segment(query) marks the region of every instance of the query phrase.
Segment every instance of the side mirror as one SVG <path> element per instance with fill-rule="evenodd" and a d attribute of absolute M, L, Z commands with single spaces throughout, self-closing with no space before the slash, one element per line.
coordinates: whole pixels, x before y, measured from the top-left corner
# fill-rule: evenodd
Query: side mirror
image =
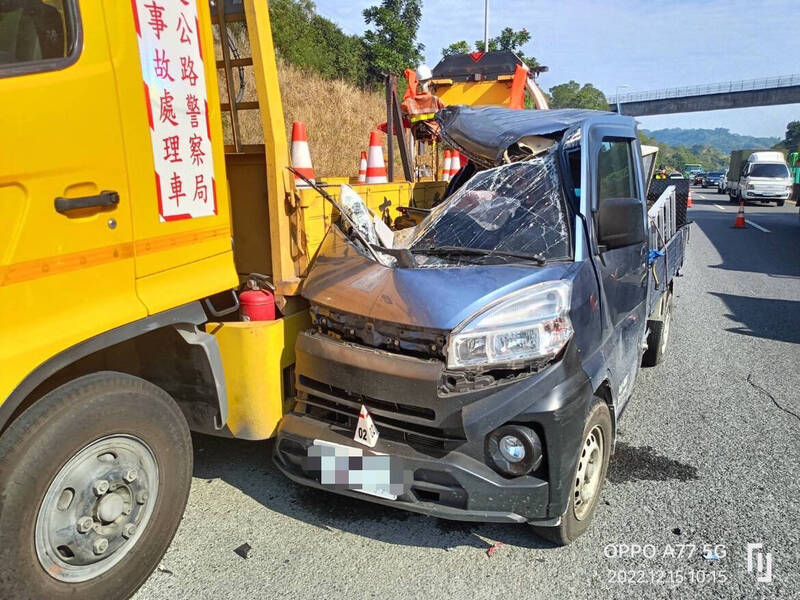
<path fill-rule="evenodd" d="M 644 243 L 646 238 L 644 225 L 643 210 L 641 202 L 638 198 L 609 198 L 601 201 L 597 214 L 598 236 L 598 244 L 609 250 L 612 249 Z"/>

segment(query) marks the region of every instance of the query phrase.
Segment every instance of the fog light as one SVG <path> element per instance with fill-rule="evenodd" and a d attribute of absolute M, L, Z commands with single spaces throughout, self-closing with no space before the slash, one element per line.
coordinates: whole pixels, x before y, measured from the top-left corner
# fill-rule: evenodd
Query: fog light
<path fill-rule="evenodd" d="M 524 459 L 526 454 L 524 444 L 520 439 L 514 436 L 508 435 L 500 439 L 499 446 L 499 450 L 503 457 L 510 462 L 515 463 L 522 461 Z"/>
<path fill-rule="evenodd" d="M 503 474 L 513 476 L 519 476 L 527 474 L 539 468 L 543 459 L 542 444 L 540 438 L 531 428 L 519 425 L 505 425 L 491 432 L 486 439 L 486 452 L 492 465 Z"/>

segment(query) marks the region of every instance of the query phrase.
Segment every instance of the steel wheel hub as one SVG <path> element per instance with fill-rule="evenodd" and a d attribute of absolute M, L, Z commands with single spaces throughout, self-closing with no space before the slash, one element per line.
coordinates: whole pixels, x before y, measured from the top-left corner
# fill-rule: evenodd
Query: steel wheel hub
<path fill-rule="evenodd" d="M 587 516 L 600 487 L 604 453 L 603 444 L 603 435 L 600 426 L 595 426 L 589 433 L 582 446 L 573 492 L 574 500 L 574 515 L 580 521 Z"/>
<path fill-rule="evenodd" d="M 146 443 L 132 435 L 116 435 L 106 437 L 91 443 L 74 455 L 58 472 L 49 486 L 38 512 L 35 531 L 35 548 L 42 567 L 55 579 L 71 583 L 85 581 L 103 574 L 120 561 L 136 543 L 151 518 L 158 492 L 158 470 L 154 455 Z"/>

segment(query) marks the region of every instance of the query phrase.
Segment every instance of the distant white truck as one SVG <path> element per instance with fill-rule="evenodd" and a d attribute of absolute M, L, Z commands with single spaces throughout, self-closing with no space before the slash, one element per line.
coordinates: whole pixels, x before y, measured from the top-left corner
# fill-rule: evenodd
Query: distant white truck
<path fill-rule="evenodd" d="M 793 183 L 788 166 L 782 153 L 778 151 L 768 151 L 738 150 L 731 153 L 727 182 L 729 197 L 731 202 L 748 201 L 768 202 L 775 201 L 778 206 L 783 206 L 786 200 L 791 197 Z"/>

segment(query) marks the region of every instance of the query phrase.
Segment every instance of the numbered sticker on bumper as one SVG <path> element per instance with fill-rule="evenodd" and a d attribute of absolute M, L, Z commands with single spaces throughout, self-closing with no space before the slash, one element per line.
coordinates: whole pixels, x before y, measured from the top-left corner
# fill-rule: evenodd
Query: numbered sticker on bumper
<path fill-rule="evenodd" d="M 366 407 L 362 404 L 359 415 L 359 419 L 356 426 L 354 437 L 354 441 L 365 445 L 373 449 L 377 443 L 379 438 L 379 434 Z"/>
<path fill-rule="evenodd" d="M 382 454 L 365 455 L 363 450 L 321 440 L 314 440 L 313 445 L 308 448 L 308 469 L 319 472 L 321 484 L 335 488 L 352 490 L 379 497 L 394 500 L 405 491 L 406 480 L 411 476 L 406 474 L 399 459 Z"/>

